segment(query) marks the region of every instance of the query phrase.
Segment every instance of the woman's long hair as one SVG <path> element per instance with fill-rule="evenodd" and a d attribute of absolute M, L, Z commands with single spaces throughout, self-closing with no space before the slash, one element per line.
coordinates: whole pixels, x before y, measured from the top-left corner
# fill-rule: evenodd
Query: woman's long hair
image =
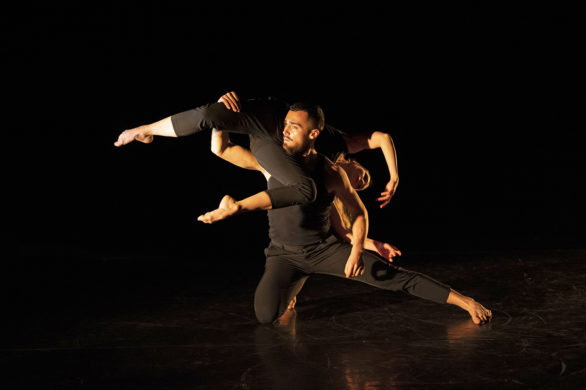
<path fill-rule="evenodd" d="M 370 172 L 354 159 L 350 159 L 345 156 L 342 153 L 335 162 L 335 164 L 343 168 L 348 165 L 353 165 L 357 169 L 365 174 L 365 182 L 363 186 L 359 188 L 355 188 L 356 191 L 361 191 L 369 187 L 371 183 L 371 177 Z M 342 227 L 347 230 L 351 230 L 351 228 L 355 218 L 349 211 L 339 197 L 335 196 L 333 202 L 333 204 L 339 216 Z"/>

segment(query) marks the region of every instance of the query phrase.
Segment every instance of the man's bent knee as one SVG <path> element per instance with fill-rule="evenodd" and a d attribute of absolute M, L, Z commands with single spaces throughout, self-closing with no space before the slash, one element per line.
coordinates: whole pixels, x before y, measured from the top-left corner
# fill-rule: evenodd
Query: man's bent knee
<path fill-rule="evenodd" d="M 255 307 L 255 314 L 258 321 L 262 324 L 269 324 L 273 322 L 274 322 L 277 317 L 277 312 L 268 308 L 263 308 Z"/>

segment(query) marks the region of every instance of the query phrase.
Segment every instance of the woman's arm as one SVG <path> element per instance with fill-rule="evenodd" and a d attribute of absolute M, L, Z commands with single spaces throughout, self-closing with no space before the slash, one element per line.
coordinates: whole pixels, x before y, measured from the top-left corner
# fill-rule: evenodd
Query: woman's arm
<path fill-rule="evenodd" d="M 340 215 L 345 211 L 338 209 L 342 206 L 337 205 L 337 198 L 330 210 L 330 217 L 331 225 L 336 236 L 345 242 L 353 243 L 353 235 L 351 230 L 344 226 L 342 219 L 352 219 L 347 216 Z M 394 256 L 401 255 L 401 251 L 394 246 L 383 242 L 377 241 L 367 237 L 364 243 L 364 249 L 372 251 L 378 254 L 392 263 Z"/>
<path fill-rule="evenodd" d="M 369 134 L 361 134 L 345 135 L 344 137 L 348 149 L 348 153 L 352 154 L 367 149 L 376 149 L 380 148 L 383 154 L 389 171 L 390 179 L 381 195 L 377 200 L 382 202 L 380 206 L 381 208 L 386 206 L 396 191 L 399 180 L 397 158 L 394 143 L 392 137 L 385 132 L 375 131 Z"/>
<path fill-rule="evenodd" d="M 341 240 L 351 244 L 353 236 L 351 231 L 345 227 L 343 225 L 340 214 L 335 203 L 334 203 L 330 210 L 330 220 L 332 228 L 336 236 Z M 336 199 L 334 202 L 338 200 Z"/>

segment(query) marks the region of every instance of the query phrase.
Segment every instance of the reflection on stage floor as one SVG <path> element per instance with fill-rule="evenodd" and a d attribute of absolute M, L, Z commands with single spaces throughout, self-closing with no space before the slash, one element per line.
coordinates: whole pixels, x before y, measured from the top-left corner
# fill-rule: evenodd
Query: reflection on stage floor
<path fill-rule="evenodd" d="M 239 389 L 310 389 L 511 388 L 584 388 L 586 384 L 586 346 L 584 339 L 586 324 L 586 252 L 578 250 L 546 251 L 528 253 L 464 254 L 417 254 L 398 260 L 397 264 L 435 277 L 491 308 L 495 316 L 489 324 L 478 326 L 472 323 L 467 313 L 455 307 L 428 302 L 400 293 L 388 293 L 352 281 L 312 275 L 299 295 L 295 310 L 289 313 L 288 322 L 277 327 L 257 325 L 253 311 L 253 293 L 263 268 L 247 271 L 235 258 L 232 269 L 204 265 L 201 259 L 142 257 L 79 259 L 29 258 L 10 265 L 8 287 L 3 296 L 5 317 L 1 353 L 4 388 Z"/>

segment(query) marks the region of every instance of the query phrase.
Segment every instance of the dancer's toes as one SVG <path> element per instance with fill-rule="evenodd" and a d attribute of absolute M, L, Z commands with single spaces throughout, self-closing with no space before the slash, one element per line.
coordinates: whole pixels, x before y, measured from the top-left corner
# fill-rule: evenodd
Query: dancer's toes
<path fill-rule="evenodd" d="M 479 325 L 488 322 L 492 317 L 492 312 L 477 302 L 475 300 L 471 305 L 470 310 L 469 308 L 469 313 L 474 323 Z"/>

